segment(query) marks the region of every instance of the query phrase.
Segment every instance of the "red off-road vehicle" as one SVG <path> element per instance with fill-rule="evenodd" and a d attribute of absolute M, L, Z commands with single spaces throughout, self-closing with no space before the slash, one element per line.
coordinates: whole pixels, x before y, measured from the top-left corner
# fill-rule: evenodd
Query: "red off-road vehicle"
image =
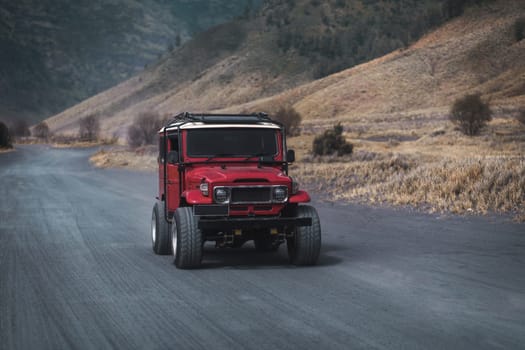
<path fill-rule="evenodd" d="M 201 264 L 204 241 L 214 241 L 217 247 L 239 247 L 249 240 L 253 240 L 257 251 L 276 251 L 280 245 L 286 241 L 291 263 L 298 265 L 314 265 L 318 260 L 321 242 L 320 222 L 315 208 L 301 204 L 311 201 L 307 192 L 299 190 L 298 185 L 288 174 L 288 164 L 294 161 L 295 155 L 293 150 L 287 150 L 284 127 L 264 114 L 240 115 L 198 114 L 183 113 L 177 116 L 159 131 L 159 194 L 152 213 L 151 233 L 153 250 L 157 254 L 173 254 L 177 268 L 195 268 Z"/>

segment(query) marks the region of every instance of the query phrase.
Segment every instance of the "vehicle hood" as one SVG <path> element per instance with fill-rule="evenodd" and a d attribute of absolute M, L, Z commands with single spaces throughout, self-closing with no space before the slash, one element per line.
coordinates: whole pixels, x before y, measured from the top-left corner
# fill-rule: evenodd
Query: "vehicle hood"
<path fill-rule="evenodd" d="M 240 166 L 209 166 L 196 168 L 187 170 L 188 181 L 192 183 L 199 183 L 203 181 L 206 181 L 212 184 L 225 184 L 238 183 L 261 182 L 267 182 L 273 184 L 285 184 L 290 182 L 290 178 L 280 169 L 272 167 Z"/>

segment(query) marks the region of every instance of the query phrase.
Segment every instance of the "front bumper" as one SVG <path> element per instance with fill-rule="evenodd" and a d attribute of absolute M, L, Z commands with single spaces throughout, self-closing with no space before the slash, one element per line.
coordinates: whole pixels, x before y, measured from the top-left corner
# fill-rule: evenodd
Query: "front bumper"
<path fill-rule="evenodd" d="M 202 230 L 222 230 L 245 229 L 255 229 L 278 228 L 278 229 L 299 227 L 304 226 L 312 226 L 312 219 L 308 217 L 300 218 L 276 217 L 259 217 L 237 218 L 223 217 L 225 218 L 207 218 L 201 217 L 198 222 L 198 228 Z"/>

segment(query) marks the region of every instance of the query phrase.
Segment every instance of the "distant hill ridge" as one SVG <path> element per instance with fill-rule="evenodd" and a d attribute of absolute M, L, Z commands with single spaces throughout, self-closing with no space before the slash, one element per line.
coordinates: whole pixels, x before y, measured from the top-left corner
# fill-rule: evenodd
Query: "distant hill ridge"
<path fill-rule="evenodd" d="M 249 1 L 243 0 L 180 0 L 176 1 L 156 0 L 85 0 L 77 1 L 55 0 L 26 0 L 22 1 L 1 1 L 0 6 L 0 119 L 22 118 L 36 121 L 57 113 L 140 72 L 146 65 L 154 62 L 196 33 L 243 14 Z M 255 6 L 260 2 L 255 0 L 251 3 Z"/>

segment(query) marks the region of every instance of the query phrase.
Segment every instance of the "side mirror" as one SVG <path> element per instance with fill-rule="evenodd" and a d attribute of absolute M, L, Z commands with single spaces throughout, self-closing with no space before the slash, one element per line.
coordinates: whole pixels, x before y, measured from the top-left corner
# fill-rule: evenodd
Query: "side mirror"
<path fill-rule="evenodd" d="M 286 161 L 290 163 L 294 162 L 295 160 L 295 151 L 293 149 L 289 149 L 287 152 L 286 157 Z"/>
<path fill-rule="evenodd" d="M 177 164 L 179 161 L 179 155 L 177 151 L 169 151 L 167 157 L 167 162 L 170 164 Z"/>

